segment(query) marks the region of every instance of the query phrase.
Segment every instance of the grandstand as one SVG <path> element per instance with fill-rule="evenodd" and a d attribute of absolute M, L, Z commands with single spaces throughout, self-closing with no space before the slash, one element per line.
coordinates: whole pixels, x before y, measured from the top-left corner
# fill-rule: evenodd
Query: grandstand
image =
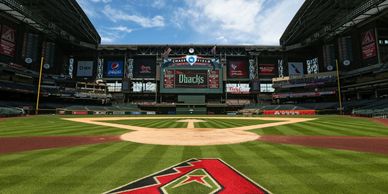
<path fill-rule="evenodd" d="M 388 97 L 388 78 L 387 43 L 388 32 L 386 27 L 388 2 L 384 0 L 337 1 L 333 0 L 323 1 L 310 0 L 305 2 L 289 25 L 281 38 L 280 42 L 287 56 L 279 66 L 283 66 L 278 78 L 273 79 L 273 84 L 276 90 L 273 96 L 279 104 L 287 104 L 292 103 L 301 106 L 310 107 L 318 110 L 335 108 L 339 110 L 343 109 L 347 113 L 365 110 L 374 111 L 373 107 L 384 107 L 388 101 L 383 99 Z M 340 107 L 340 101 L 344 107 Z M 338 98 L 340 93 L 342 98 Z"/>
<path fill-rule="evenodd" d="M 28 113 L 34 112 L 38 88 L 40 67 L 42 62 L 43 72 L 40 96 L 42 113 L 83 113 L 168 114 L 224 114 L 244 109 L 259 113 L 266 111 L 314 111 L 314 113 L 336 113 L 341 110 L 349 114 L 366 115 L 370 116 L 385 113 L 388 94 L 388 58 L 387 1 L 377 0 L 338 1 L 334 0 L 306 0 L 280 39 L 280 46 L 238 45 L 100 45 L 101 38 L 83 11 L 75 0 L 61 1 L 49 1 L 5 0 L 0 2 L 0 27 L 10 38 L 2 38 L 1 43 L 3 47 L 8 45 L 8 51 L 0 51 L 0 101 L 2 105 L 21 108 Z"/>
<path fill-rule="evenodd" d="M 7 117 L 20 116 L 25 115 L 25 114 L 24 110 L 20 108 L 10 107 L 1 107 L 0 105 L 0 118 L 3 117 Z"/>
<path fill-rule="evenodd" d="M 29 112 L 34 112 L 36 99 L 38 88 L 39 74 L 41 63 L 43 64 L 43 72 L 41 89 L 42 109 L 50 109 L 55 112 L 55 108 L 59 107 L 63 104 L 74 103 L 94 103 L 101 104 L 110 103 L 110 96 L 101 84 L 96 84 L 93 78 L 78 80 L 73 78 L 67 67 L 74 65 L 74 58 L 79 57 L 94 57 L 101 38 L 83 11 L 75 0 L 63 1 L 47 1 L 5 0 L 0 2 L 0 26 L 1 30 L 0 73 L 0 101 L 9 106 L 29 108 Z M 79 87 L 80 83 L 86 81 L 96 85 L 93 89 Z"/>

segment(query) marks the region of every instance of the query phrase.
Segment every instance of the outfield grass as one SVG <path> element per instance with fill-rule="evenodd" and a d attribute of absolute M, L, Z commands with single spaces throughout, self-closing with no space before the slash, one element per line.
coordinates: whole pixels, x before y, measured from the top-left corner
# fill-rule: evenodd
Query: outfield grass
<path fill-rule="evenodd" d="M 252 142 L 234 145 L 210 146 L 196 147 L 147 145 L 128 142 L 118 142 L 105 144 L 82 146 L 70 148 L 40 150 L 0 155 L 0 193 L 101 193 L 191 158 L 220 158 L 272 192 L 279 193 L 386 193 L 388 189 L 388 156 L 330 149 L 321 149 L 287 145 Z M 259 134 L 303 135 L 376 136 L 388 136 L 388 128 L 380 124 L 372 122 L 367 119 L 356 119 L 347 117 L 327 116 L 310 122 L 253 130 Z M 126 130 L 65 121 L 56 116 L 41 116 L 35 117 L 0 120 L 0 136 L 80 135 L 114 135 L 126 132 Z"/>
<path fill-rule="evenodd" d="M 127 120 L 107 121 L 101 121 L 104 122 L 119 124 L 134 126 L 144 127 L 157 128 L 185 128 L 187 127 L 187 123 L 181 122 L 176 122 L 183 119 L 161 119 L 149 120 L 141 119 L 139 120 Z"/>
<path fill-rule="evenodd" d="M 95 135 L 118 135 L 128 132 L 124 129 L 115 128 L 111 127 L 104 127 L 93 125 L 62 120 L 59 116 L 35 116 L 33 117 L 24 117 L 9 119 L 7 119 L 0 121 L 0 136 L 64 136 Z"/>
<path fill-rule="evenodd" d="M 380 123 L 373 122 L 365 118 L 357 118 L 337 116 L 320 116 L 317 120 L 301 123 L 271 127 L 262 129 L 252 130 L 259 135 L 296 135 L 319 136 L 388 136 L 388 128 Z M 56 116 L 39 116 L 33 117 L 7 119 L 0 121 L 0 136 L 62 136 L 66 135 L 70 136 L 83 135 L 118 135 L 128 132 L 128 130 L 116 128 L 74 122 L 60 119 L 62 117 Z M 234 120 L 216 119 L 207 119 L 204 116 L 205 123 L 195 123 L 195 127 L 208 128 L 226 128 L 269 123 L 276 121 L 250 120 L 240 120 L 236 123 Z M 182 119 L 172 119 L 166 120 L 132 120 L 108 121 L 108 122 L 138 126 L 165 128 L 185 128 L 187 124 L 174 122 Z"/>
<path fill-rule="evenodd" d="M 321 116 L 316 120 L 300 123 L 285 125 L 254 130 L 253 131 L 260 135 L 284 135 L 293 136 L 297 135 L 308 136 L 372 136 L 388 136 L 388 128 L 382 124 L 374 122 L 369 119 L 365 118 L 359 118 L 343 116 Z"/>
<path fill-rule="evenodd" d="M 236 127 L 247 126 L 263 124 L 269 123 L 280 122 L 278 121 L 258 120 L 238 120 L 232 119 L 234 120 L 222 119 L 200 119 L 206 121 L 206 122 L 195 123 L 196 128 L 231 128 Z"/>

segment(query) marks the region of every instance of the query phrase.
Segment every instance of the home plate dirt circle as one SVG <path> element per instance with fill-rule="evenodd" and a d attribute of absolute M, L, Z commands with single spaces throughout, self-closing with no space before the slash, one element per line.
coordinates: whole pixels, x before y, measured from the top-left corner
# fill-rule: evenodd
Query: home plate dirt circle
<path fill-rule="evenodd" d="M 65 118 L 65 120 L 112 127 L 133 130 L 120 136 L 121 140 L 145 144 L 168 145 L 193 146 L 234 144 L 258 140 L 260 136 L 254 133 L 249 131 L 250 130 L 290 124 L 314 120 L 314 118 L 278 118 L 270 117 L 268 118 L 262 117 L 187 117 L 105 117 L 101 118 Z M 200 119 L 217 119 L 240 120 L 259 120 L 276 121 L 278 122 L 230 128 L 217 129 L 215 128 L 195 128 L 194 123 L 203 122 L 207 122 Z M 165 120 L 167 119 L 181 119 L 176 122 L 187 122 L 187 128 L 151 128 L 111 123 L 106 121 L 129 120 Z"/>

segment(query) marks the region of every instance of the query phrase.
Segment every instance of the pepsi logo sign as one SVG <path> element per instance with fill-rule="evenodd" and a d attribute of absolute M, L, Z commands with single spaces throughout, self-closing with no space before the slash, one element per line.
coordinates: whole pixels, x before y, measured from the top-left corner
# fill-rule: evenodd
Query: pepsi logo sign
<path fill-rule="evenodd" d="M 108 69 L 107 74 L 108 76 L 117 77 L 121 77 L 123 74 L 123 69 L 124 63 L 121 61 L 109 61 L 107 65 Z"/>
<path fill-rule="evenodd" d="M 117 70 L 119 68 L 119 64 L 117 63 L 112 63 L 111 66 L 112 70 Z"/>

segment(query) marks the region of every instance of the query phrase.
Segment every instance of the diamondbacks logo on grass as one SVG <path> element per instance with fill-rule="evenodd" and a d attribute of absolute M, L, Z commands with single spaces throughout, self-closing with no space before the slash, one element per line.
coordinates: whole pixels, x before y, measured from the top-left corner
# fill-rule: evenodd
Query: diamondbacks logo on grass
<path fill-rule="evenodd" d="M 116 189 L 106 192 L 108 194 L 180 194 L 185 193 L 208 194 L 266 194 L 270 192 L 240 173 L 232 167 L 219 159 L 190 159 L 190 160 L 153 174 L 135 181 L 129 183 Z"/>

